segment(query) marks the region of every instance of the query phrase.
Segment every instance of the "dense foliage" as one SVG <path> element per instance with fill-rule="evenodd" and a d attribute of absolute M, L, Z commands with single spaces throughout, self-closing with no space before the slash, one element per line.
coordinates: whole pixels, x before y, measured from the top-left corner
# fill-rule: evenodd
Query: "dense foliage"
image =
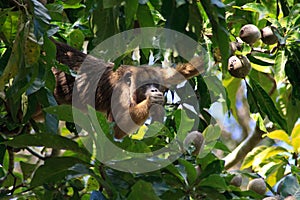
<path fill-rule="evenodd" d="M 207 1 L 182 0 L 28 0 L 0 0 L 0 7 L 0 186 L 0 197 L 7 199 L 101 199 L 261 199 L 267 196 L 276 196 L 277 200 L 293 195 L 296 199 L 300 198 L 300 166 L 299 162 L 300 138 L 300 5 L 292 0 Z M 56 48 L 49 38 L 50 36 L 80 50 L 90 51 L 104 40 L 120 32 L 140 27 L 162 27 L 178 31 L 197 41 L 206 51 L 210 65 L 206 73 L 190 80 L 199 101 L 199 117 L 185 112 L 180 112 L 180 101 L 165 106 L 167 115 L 164 129 L 152 137 L 143 138 L 145 132 L 157 129 L 157 124 L 142 127 L 137 134 L 126 138 L 121 142 L 115 141 L 115 145 L 132 152 L 150 152 L 166 146 L 176 137 L 185 137 L 194 127 L 194 120 L 199 121 L 196 129 L 202 133 L 205 139 L 204 149 L 198 154 L 194 153 L 196 144 L 190 146 L 177 160 L 166 167 L 152 172 L 140 174 L 124 172 L 113 169 L 100 162 L 86 149 L 81 140 L 82 134 L 75 126 L 71 106 L 57 105 L 53 93 L 55 81 L 51 68 L 54 67 L 71 74 L 67 67 L 56 61 Z M 114 61 L 117 64 L 147 64 L 151 55 L 159 64 L 170 57 L 173 62 L 179 61 L 176 56 L 152 49 L 138 49 L 139 59 L 133 59 L 131 51 Z M 240 31 L 245 24 L 253 24 L 261 30 L 269 25 L 276 41 L 267 43 L 263 32 L 256 32 L 256 38 L 250 42 L 241 35 Z M 250 62 L 252 69 L 240 78 L 236 78 L 228 69 L 237 65 L 227 59 L 234 54 L 243 59 L 238 67 L 242 67 L 245 62 Z M 102 114 L 97 113 L 97 118 L 108 138 L 112 138 L 110 124 Z M 247 188 L 248 181 L 263 177 L 262 185 L 266 184 L 267 191 L 255 191 L 252 186 Z M 39 122 L 32 119 L 38 106 L 42 106 L 45 121 Z M 218 119 L 212 110 L 221 110 L 222 119 Z M 81 126 L 83 130 L 92 132 L 93 128 Z M 238 42 L 236 48 L 232 47 L 233 42 Z M 76 113 L 84 118 L 85 113 Z M 243 180 L 233 180 L 237 177 Z"/>

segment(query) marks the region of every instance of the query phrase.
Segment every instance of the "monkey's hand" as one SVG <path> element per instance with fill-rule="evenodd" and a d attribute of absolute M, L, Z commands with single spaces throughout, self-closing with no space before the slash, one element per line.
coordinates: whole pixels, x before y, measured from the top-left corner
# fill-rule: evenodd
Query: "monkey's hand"
<path fill-rule="evenodd" d="M 154 104 L 156 104 L 163 105 L 164 103 L 164 97 L 163 93 L 157 90 L 158 91 L 154 90 L 150 90 L 152 91 L 148 91 L 146 94 L 149 105 L 150 106 Z"/>

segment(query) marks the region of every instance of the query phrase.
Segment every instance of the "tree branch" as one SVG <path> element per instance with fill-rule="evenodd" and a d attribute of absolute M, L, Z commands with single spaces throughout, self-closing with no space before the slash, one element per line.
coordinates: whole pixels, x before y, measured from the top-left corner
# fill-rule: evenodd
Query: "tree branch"
<path fill-rule="evenodd" d="M 252 134 L 248 135 L 248 137 L 229 154 L 224 158 L 223 159 L 225 162 L 225 169 L 228 169 L 232 167 L 244 158 L 248 153 L 249 152 L 262 140 L 262 136 L 265 132 L 259 129 L 258 125 L 257 124 L 254 131 Z"/>

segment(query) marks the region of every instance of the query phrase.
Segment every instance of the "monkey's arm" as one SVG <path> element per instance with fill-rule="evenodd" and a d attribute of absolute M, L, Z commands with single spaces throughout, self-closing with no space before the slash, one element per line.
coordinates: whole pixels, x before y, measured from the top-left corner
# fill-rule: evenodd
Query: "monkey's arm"
<path fill-rule="evenodd" d="M 194 57 L 191 59 L 189 63 L 181 63 L 177 64 L 175 69 L 173 68 L 166 68 L 162 69 L 163 79 L 164 79 L 166 84 L 169 85 L 173 85 L 178 84 L 182 82 L 187 79 L 189 79 L 198 75 L 204 72 L 204 61 L 205 61 L 203 56 L 198 56 L 200 57 Z"/>

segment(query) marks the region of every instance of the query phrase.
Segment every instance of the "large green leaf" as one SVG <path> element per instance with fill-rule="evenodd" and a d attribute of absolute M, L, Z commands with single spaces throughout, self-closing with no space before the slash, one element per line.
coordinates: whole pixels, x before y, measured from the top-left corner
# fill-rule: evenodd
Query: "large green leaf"
<path fill-rule="evenodd" d="M 285 74 L 285 65 L 287 61 L 287 56 L 285 55 L 285 51 L 278 51 L 276 55 L 275 63 L 274 65 L 274 69 L 275 79 L 277 83 L 279 83 L 283 81 L 284 81 L 285 77 L 286 77 Z"/>
<path fill-rule="evenodd" d="M 46 112 L 57 116 L 59 120 L 71 122 L 73 122 L 73 118 L 72 111 L 73 109 L 71 105 L 56 105 L 58 106 L 53 106 L 44 108 L 43 110 Z"/>
<path fill-rule="evenodd" d="M 209 187 L 221 189 L 225 190 L 227 189 L 227 185 L 224 179 L 221 175 L 217 174 L 213 174 L 211 175 L 206 178 L 205 178 L 202 180 L 201 181 L 199 185 L 201 186 L 199 187 Z"/>
<path fill-rule="evenodd" d="M 255 147 L 254 150 L 253 148 L 251 152 L 249 152 L 243 161 L 242 166 L 241 164 L 241 169 L 245 169 L 251 167 L 254 161 L 256 155 L 257 155 L 269 147 L 265 146 L 257 146 L 259 147 Z"/>
<path fill-rule="evenodd" d="M 213 32 L 213 36 L 212 40 L 215 45 L 219 47 L 221 53 L 222 59 L 222 70 L 223 74 L 225 74 L 227 70 L 227 66 L 228 60 L 230 54 L 229 43 L 229 32 L 228 32 L 225 14 L 225 6 L 222 1 L 214 0 L 202 0 L 201 3 L 206 13 L 207 14 L 212 27 Z"/>
<path fill-rule="evenodd" d="M 139 4 L 137 10 L 137 18 L 139 22 L 139 25 L 142 27 L 152 27 L 154 26 L 154 22 L 153 17 L 149 8 L 147 4 Z"/>
<path fill-rule="evenodd" d="M 73 157 L 53 157 L 55 158 L 50 158 L 45 161 L 44 165 L 40 166 L 35 172 L 30 184 L 33 188 L 34 187 L 47 183 L 54 183 L 63 179 L 67 176 L 74 175 L 82 175 L 90 173 L 88 168 L 90 164 L 86 163 L 80 159 Z"/>
<path fill-rule="evenodd" d="M 129 200 L 142 200 L 146 199 L 157 200 L 161 199 L 155 194 L 153 187 L 151 183 L 141 180 L 140 180 L 134 184 L 131 188 L 131 191 L 128 197 L 126 198 Z"/>
<path fill-rule="evenodd" d="M 129 28 L 131 26 L 137 11 L 139 5 L 138 0 L 126 0 L 125 3 L 125 11 L 126 19 L 125 17 L 126 27 Z"/>
<path fill-rule="evenodd" d="M 14 139 L 3 142 L 3 144 L 5 144 L 12 147 L 19 148 L 24 148 L 28 146 L 41 146 L 49 148 L 60 149 L 71 150 L 75 152 L 79 153 L 83 155 L 88 155 L 88 152 L 84 149 L 80 147 L 79 146 L 76 142 L 63 136 L 50 134 L 39 133 L 37 134 L 25 134 L 14 137 Z"/>
<path fill-rule="evenodd" d="M 195 120 L 194 119 L 190 119 L 187 115 L 185 111 L 186 110 L 176 110 L 174 114 L 177 131 L 177 136 L 179 140 L 179 141 L 183 141 L 186 136 L 187 135 L 190 130 L 191 132 L 191 130 L 194 125 Z"/>
<path fill-rule="evenodd" d="M 8 63 L 0 77 L 0 91 L 3 91 L 5 84 L 12 78 L 14 78 L 17 74 L 22 65 L 22 61 L 24 58 L 23 50 L 25 41 L 28 35 L 29 29 L 29 21 L 25 24 L 23 24 L 23 20 L 24 16 L 21 13 L 19 20 L 19 30 L 14 41 L 11 54 Z"/>
<path fill-rule="evenodd" d="M 297 178 L 295 176 L 289 175 L 290 176 L 286 176 L 280 184 L 280 186 L 281 186 L 279 191 L 282 196 L 286 197 L 290 195 L 292 195 L 296 197 L 296 199 L 299 199 L 300 197 L 300 187 Z"/>
<path fill-rule="evenodd" d="M 33 17 L 34 25 L 34 31 L 35 37 L 39 40 L 46 32 L 50 27 L 50 24 L 51 18 L 46 7 L 39 1 L 37 0 L 31 0 L 32 4 L 33 2 L 34 18 Z"/>
<path fill-rule="evenodd" d="M 237 114 L 236 99 L 238 88 L 240 87 L 242 79 L 239 79 L 232 77 L 231 78 L 223 80 L 223 84 L 226 89 L 228 95 L 227 96 L 227 97 L 230 101 L 231 111 L 234 117 L 237 119 Z"/>
<path fill-rule="evenodd" d="M 266 114 L 271 121 L 279 125 L 283 130 L 287 130 L 287 124 L 285 119 L 281 116 L 274 103 L 270 97 L 258 83 L 254 80 L 250 78 L 250 81 L 252 86 L 253 92 L 255 95 L 253 96 L 259 106 L 262 115 L 263 117 L 263 113 Z"/>
<path fill-rule="evenodd" d="M 197 177 L 197 173 L 195 168 L 193 164 L 183 159 L 179 159 L 179 163 L 184 166 L 185 171 L 187 180 L 190 185 L 192 185 L 195 181 Z"/>
<path fill-rule="evenodd" d="M 294 97 L 300 100 L 300 81 L 299 77 L 300 71 L 300 56 L 299 44 L 297 47 L 296 43 L 293 48 L 288 52 L 289 56 L 287 63 L 286 61 L 285 71 L 288 78 L 293 87 L 292 93 Z"/>

